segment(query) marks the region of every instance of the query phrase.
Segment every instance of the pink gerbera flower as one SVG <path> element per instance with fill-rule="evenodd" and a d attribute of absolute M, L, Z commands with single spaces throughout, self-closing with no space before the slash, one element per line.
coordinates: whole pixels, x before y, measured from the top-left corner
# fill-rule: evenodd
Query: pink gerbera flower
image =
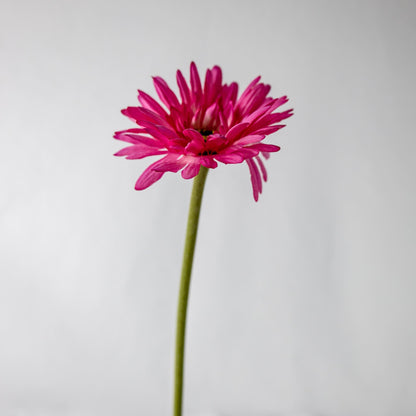
<path fill-rule="evenodd" d="M 117 156 L 126 156 L 126 159 L 140 159 L 148 156 L 165 155 L 149 166 L 138 179 L 135 186 L 135 190 L 143 190 L 159 180 L 165 172 L 181 172 L 183 179 L 194 178 L 199 172 L 201 165 L 210 168 L 216 168 L 219 162 L 227 164 L 247 163 L 251 176 L 254 199 L 258 201 L 258 196 L 262 191 L 262 180 L 267 181 L 267 173 L 261 157 L 268 158 L 270 153 L 280 151 L 280 146 L 262 143 L 266 136 L 284 127 L 280 122 L 293 114 L 293 109 L 275 113 L 276 109 L 288 101 L 286 96 L 275 99 L 268 96 L 270 86 L 259 82 L 260 76 L 254 79 L 238 99 L 238 84 L 234 82 L 229 85 L 223 84 L 221 67 L 215 66 L 206 72 L 204 85 L 202 85 L 196 65 L 192 62 L 190 68 L 190 87 L 181 72 L 177 70 L 177 80 L 181 101 L 162 78 L 154 77 L 154 85 L 157 93 L 165 108 L 143 91 L 139 91 L 138 99 L 141 105 L 137 107 L 129 107 L 121 112 L 136 123 L 139 127 L 117 132 L 114 137 L 131 144 L 115 154 Z"/>

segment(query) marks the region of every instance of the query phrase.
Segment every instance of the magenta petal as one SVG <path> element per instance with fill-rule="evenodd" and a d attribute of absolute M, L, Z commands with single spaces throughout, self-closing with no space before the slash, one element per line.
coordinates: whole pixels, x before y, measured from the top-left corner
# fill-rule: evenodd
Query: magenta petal
<path fill-rule="evenodd" d="M 155 162 L 155 163 L 149 166 L 142 174 L 138 179 L 135 185 L 135 189 L 138 190 L 143 190 L 147 188 L 157 181 L 163 176 L 164 172 L 161 172 L 153 170 L 153 166 L 159 162 Z"/>
<path fill-rule="evenodd" d="M 227 164 L 237 164 L 243 162 L 244 158 L 242 155 L 235 153 L 231 153 L 233 154 L 220 154 L 215 156 L 215 159 L 219 161 L 220 162 Z"/>
<path fill-rule="evenodd" d="M 179 69 L 177 72 L 177 82 L 182 100 L 183 103 L 188 104 L 191 102 L 190 93 L 190 91 L 187 83 L 183 75 Z"/>
<path fill-rule="evenodd" d="M 212 135 L 207 138 L 206 143 L 207 147 L 212 150 L 219 152 L 225 145 L 229 143 L 227 139 L 224 137 L 220 135 Z"/>
<path fill-rule="evenodd" d="M 185 148 L 186 154 L 191 155 L 199 155 L 203 153 L 204 151 L 204 145 L 195 141 L 190 141 Z"/>
<path fill-rule="evenodd" d="M 212 68 L 213 80 L 212 84 L 213 82 L 212 88 L 213 86 L 216 90 L 220 88 L 222 83 L 222 71 L 220 67 L 216 65 Z"/>
<path fill-rule="evenodd" d="M 283 112 L 278 113 L 274 113 L 266 115 L 259 120 L 258 119 L 259 123 L 263 124 L 263 126 L 270 125 L 277 123 L 283 120 L 288 118 L 293 114 L 293 110 L 288 110 Z"/>
<path fill-rule="evenodd" d="M 138 99 L 142 106 L 159 114 L 160 116 L 164 117 L 168 116 L 166 112 L 160 104 L 150 96 L 144 92 L 140 90 L 139 89 L 139 94 Z"/>
<path fill-rule="evenodd" d="M 190 163 L 182 170 L 181 174 L 184 179 L 190 179 L 198 175 L 200 168 L 201 165 L 198 163 Z"/>
<path fill-rule="evenodd" d="M 174 143 L 178 141 L 184 140 L 176 136 L 174 132 L 169 129 L 167 129 L 163 126 L 156 125 L 149 123 L 143 123 L 146 127 L 147 133 L 152 136 L 156 139 L 166 147 L 171 148 Z"/>
<path fill-rule="evenodd" d="M 126 159 L 142 159 L 142 158 L 155 155 L 166 154 L 167 150 L 162 149 L 158 149 L 141 144 L 125 147 L 113 155 L 118 156 L 126 156 Z"/>
<path fill-rule="evenodd" d="M 258 156 L 255 158 L 257 162 L 260 167 L 260 168 L 262 175 L 264 181 L 266 182 L 268 177 L 267 175 L 267 171 L 260 157 Z"/>
<path fill-rule="evenodd" d="M 250 159 L 258 155 L 259 153 L 259 151 L 250 147 L 242 147 L 244 148 L 240 148 L 236 151 L 234 152 L 239 154 L 245 159 Z"/>
<path fill-rule="evenodd" d="M 215 101 L 221 92 L 222 76 L 222 72 L 220 67 L 214 66 L 211 70 L 207 70 L 206 75 L 204 87 L 204 94 L 206 98 L 205 103 L 210 106 Z"/>
<path fill-rule="evenodd" d="M 172 128 L 173 128 L 178 132 L 182 131 L 184 128 L 184 123 L 185 119 L 183 117 L 183 113 L 179 110 L 174 107 L 171 107 L 170 109 L 172 121 L 170 123 Z"/>
<path fill-rule="evenodd" d="M 227 132 L 226 137 L 228 139 L 231 141 L 232 141 L 239 137 L 239 136 L 249 125 L 249 123 L 241 123 L 234 126 Z"/>
<path fill-rule="evenodd" d="M 255 149 L 262 152 L 276 152 L 280 150 L 280 147 L 275 145 L 262 143 L 258 143 L 251 146 L 250 147 L 251 149 Z"/>
<path fill-rule="evenodd" d="M 253 133 L 264 135 L 267 135 L 275 132 L 279 130 L 284 127 L 286 126 L 284 125 L 274 125 L 276 126 L 271 126 L 259 129 L 260 130 L 254 130 Z"/>
<path fill-rule="evenodd" d="M 146 149 L 146 150 L 138 152 L 139 153 L 133 153 L 127 156 L 126 157 L 127 160 L 133 160 L 140 159 L 151 156 L 162 155 L 168 153 L 166 152 L 168 151 L 164 150 Z"/>
<path fill-rule="evenodd" d="M 207 98 L 207 102 L 209 102 L 210 104 L 209 97 L 209 93 L 212 86 L 212 72 L 209 68 L 206 72 L 204 87 L 204 94 Z"/>
<path fill-rule="evenodd" d="M 252 87 L 249 91 L 249 86 L 240 98 L 237 103 L 237 107 L 240 112 L 244 115 L 248 115 L 256 110 L 266 101 L 271 101 L 266 99 L 267 94 L 270 90 L 270 86 L 263 84 L 259 84 Z"/>
<path fill-rule="evenodd" d="M 287 102 L 288 102 L 288 100 L 287 96 L 283 96 L 281 97 L 276 99 L 272 101 L 271 105 L 270 103 L 269 112 L 271 112 L 275 110 L 275 109 L 284 104 Z"/>
<path fill-rule="evenodd" d="M 223 91 L 224 96 L 223 99 L 226 102 L 230 102 L 234 104 L 236 103 L 236 101 L 238 94 L 238 83 L 234 82 L 229 85 L 225 85 Z"/>
<path fill-rule="evenodd" d="M 258 197 L 262 190 L 262 184 L 260 174 L 258 168 L 252 159 L 247 159 L 246 161 L 248 165 L 250 171 L 251 177 L 252 186 L 253 190 L 253 194 L 255 201 L 258 201 Z"/>
<path fill-rule="evenodd" d="M 203 144 L 205 141 L 204 142 L 204 138 L 201 134 L 201 133 L 194 129 L 184 129 L 183 132 L 184 136 L 193 141 L 199 142 Z"/>
<path fill-rule="evenodd" d="M 216 161 L 211 157 L 201 157 L 200 160 L 202 165 L 208 168 L 216 168 L 218 165 Z"/>
<path fill-rule="evenodd" d="M 163 125 L 149 124 L 146 125 L 148 132 L 152 131 L 152 133 L 150 133 L 156 137 L 154 138 L 159 138 L 163 137 L 165 139 L 173 140 L 178 138 L 178 133 L 174 130 Z"/>
<path fill-rule="evenodd" d="M 179 107 L 180 105 L 178 100 L 176 96 L 172 90 L 171 90 L 166 82 L 163 78 L 159 77 L 154 77 L 153 79 L 155 88 L 159 96 L 162 101 L 168 108 L 173 107 Z"/>
<path fill-rule="evenodd" d="M 149 122 L 154 124 L 165 125 L 167 124 L 166 120 L 164 119 L 158 114 L 146 108 L 140 107 L 129 107 L 121 111 L 123 115 L 124 115 L 135 121 L 140 125 L 144 122 Z"/>
<path fill-rule="evenodd" d="M 204 126 L 209 125 L 213 125 L 217 116 L 218 112 L 218 105 L 215 101 L 210 107 L 208 107 L 205 113 L 204 117 L 202 121 L 202 125 Z"/>
<path fill-rule="evenodd" d="M 261 106 L 260 108 L 246 116 L 243 120 L 244 122 L 251 123 L 257 119 L 261 116 L 263 116 L 266 112 L 267 114 L 268 107 L 266 106 Z"/>
<path fill-rule="evenodd" d="M 251 93 L 252 93 L 253 89 L 257 84 L 261 78 L 261 76 L 258 76 L 249 84 L 242 94 L 239 100 L 238 99 L 238 104 L 244 102 Z"/>
<path fill-rule="evenodd" d="M 236 145 L 240 145 L 241 146 L 249 144 L 258 143 L 266 137 L 263 135 L 248 135 L 237 140 L 232 144 Z"/>
<path fill-rule="evenodd" d="M 191 86 L 194 100 L 198 100 L 201 98 L 202 92 L 202 87 L 201 82 L 197 68 L 194 62 L 192 62 L 190 68 L 190 72 Z"/>
<path fill-rule="evenodd" d="M 183 168 L 186 163 L 185 161 L 178 159 L 182 156 L 181 155 L 175 154 L 168 154 L 166 157 L 160 160 L 153 165 L 153 170 L 158 171 L 164 172 L 168 171 L 172 172 L 176 172 Z"/>
<path fill-rule="evenodd" d="M 141 134 L 135 133 L 128 130 L 124 131 L 116 132 L 114 136 L 115 139 L 123 141 L 134 144 L 140 144 L 140 143 L 155 147 L 160 147 L 161 143 L 153 138 L 144 136 Z"/>

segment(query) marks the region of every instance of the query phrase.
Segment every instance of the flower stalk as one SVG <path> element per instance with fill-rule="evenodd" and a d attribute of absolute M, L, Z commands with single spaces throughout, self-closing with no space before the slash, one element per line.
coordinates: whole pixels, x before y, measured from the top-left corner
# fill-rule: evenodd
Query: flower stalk
<path fill-rule="evenodd" d="M 208 171 L 208 168 L 201 166 L 199 174 L 195 177 L 190 202 L 184 250 L 177 310 L 177 318 L 176 339 L 175 360 L 174 391 L 174 401 L 173 416 L 182 416 L 183 389 L 184 375 L 185 334 L 186 330 L 186 323 L 187 309 L 191 276 L 195 246 L 199 220 L 200 210 L 204 187 Z"/>

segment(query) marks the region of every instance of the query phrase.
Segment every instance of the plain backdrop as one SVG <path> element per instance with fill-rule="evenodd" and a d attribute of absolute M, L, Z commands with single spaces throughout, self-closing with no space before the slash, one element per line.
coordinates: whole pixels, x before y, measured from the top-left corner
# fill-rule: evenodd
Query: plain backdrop
<path fill-rule="evenodd" d="M 154 95 L 151 75 L 161 75 L 174 87 L 176 68 L 187 73 L 193 59 L 202 72 L 216 64 L 222 66 L 225 82 L 238 81 L 241 91 L 257 74 L 272 87 L 272 96 L 288 95 L 295 112 L 285 128 L 268 139 L 283 148 L 267 161 L 269 179 L 257 204 L 253 200 L 247 165 L 221 166 L 209 173 L 204 197 L 191 292 L 186 365 L 185 416 L 208 410 L 219 415 L 416 416 L 415 193 L 415 86 L 416 2 L 410 1 L 286 1 L 1 0 L 0 21 L 0 177 L 0 414 L 7 416 L 157 416 L 171 413 L 174 331 L 180 265 L 191 182 L 169 173 L 162 180 L 143 192 L 134 191 L 134 182 L 151 160 L 128 161 L 112 156 L 123 144 L 112 139 L 113 131 L 134 127 L 119 111 L 136 103 L 138 87 Z"/>

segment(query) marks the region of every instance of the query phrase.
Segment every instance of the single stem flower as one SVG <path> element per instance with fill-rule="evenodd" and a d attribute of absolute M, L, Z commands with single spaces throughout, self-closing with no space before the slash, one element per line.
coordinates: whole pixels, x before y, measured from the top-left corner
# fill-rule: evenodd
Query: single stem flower
<path fill-rule="evenodd" d="M 115 154 L 130 159 L 139 159 L 151 156 L 164 156 L 147 168 L 136 182 L 135 190 L 144 190 L 161 178 L 165 172 L 180 172 L 184 179 L 195 178 L 191 197 L 185 243 L 178 303 L 175 360 L 175 385 L 173 416 L 182 416 L 184 358 L 186 319 L 190 282 L 203 190 L 208 170 L 216 168 L 218 163 L 231 164 L 246 162 L 250 172 L 254 198 L 256 202 L 262 190 L 262 182 L 267 180 L 267 174 L 262 158 L 268 159 L 270 153 L 280 151 L 280 146 L 262 143 L 266 136 L 281 129 L 285 125 L 279 123 L 293 114 L 292 109 L 279 112 L 274 111 L 289 100 L 285 96 L 275 99 L 268 96 L 271 87 L 260 82 L 260 77 L 255 78 L 238 98 L 238 83 L 222 84 L 222 70 L 216 66 L 206 72 L 204 85 L 202 85 L 196 65 L 192 62 L 190 68 L 190 86 L 186 81 L 180 70 L 177 71 L 177 79 L 180 95 L 180 100 L 161 77 L 154 77 L 154 87 L 165 108 L 144 92 L 139 90 L 139 106 L 127 108 L 121 112 L 136 123 L 138 127 L 117 132 L 114 137 L 130 144 Z"/>

